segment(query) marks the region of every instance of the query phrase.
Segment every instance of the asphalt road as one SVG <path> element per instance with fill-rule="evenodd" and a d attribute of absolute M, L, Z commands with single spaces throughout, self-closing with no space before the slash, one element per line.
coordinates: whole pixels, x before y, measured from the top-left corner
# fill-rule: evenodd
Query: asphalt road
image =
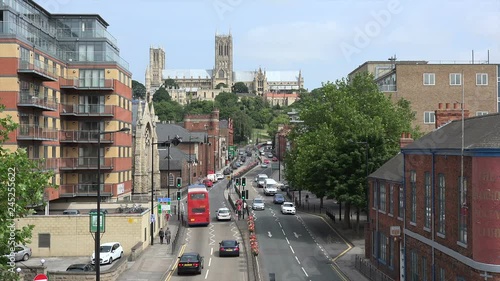
<path fill-rule="evenodd" d="M 274 275 L 275 280 L 286 280 L 293 281 L 312 280 L 345 281 L 344 277 L 332 266 L 332 259 L 342 253 L 349 247 L 321 217 L 304 213 L 298 213 L 294 215 L 283 215 L 280 211 L 280 206 L 272 202 L 272 196 L 264 196 L 262 188 L 257 188 L 254 182 L 249 190 L 249 198 L 263 197 L 266 202 L 266 209 L 262 211 L 252 211 L 256 218 L 256 231 L 260 249 L 259 260 L 260 269 L 263 280 L 272 280 L 270 275 Z M 266 173 L 269 177 L 272 172 L 270 168 L 256 168 L 246 175 L 253 181 L 257 173 Z M 251 199 L 249 205 L 251 206 Z"/>
<path fill-rule="evenodd" d="M 234 222 L 234 218 L 230 221 L 217 222 L 215 215 L 215 211 L 221 207 L 228 207 L 223 192 L 226 187 L 227 181 L 223 180 L 218 182 L 209 190 L 210 206 L 212 220 L 209 226 L 205 227 L 188 227 L 186 231 L 185 244 L 180 252 L 197 252 L 204 256 L 204 268 L 201 275 L 192 275 L 188 276 L 184 275 L 178 276 L 175 264 L 173 274 L 166 279 L 169 280 L 213 280 L 222 281 L 247 280 L 247 263 L 245 254 L 242 249 L 239 257 L 219 257 L 218 245 L 221 240 L 228 239 L 235 239 L 241 242 L 242 238 Z"/>

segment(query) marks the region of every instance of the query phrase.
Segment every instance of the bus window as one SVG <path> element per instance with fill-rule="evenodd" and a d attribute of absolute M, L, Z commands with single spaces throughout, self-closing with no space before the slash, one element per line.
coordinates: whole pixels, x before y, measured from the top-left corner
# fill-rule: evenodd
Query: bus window
<path fill-rule="evenodd" d="M 202 200 L 206 199 L 206 195 L 203 193 L 193 193 L 195 194 L 190 194 L 190 199 L 193 200 Z"/>
<path fill-rule="evenodd" d="M 203 213 L 205 212 L 205 208 L 193 208 L 192 211 L 194 213 Z"/>

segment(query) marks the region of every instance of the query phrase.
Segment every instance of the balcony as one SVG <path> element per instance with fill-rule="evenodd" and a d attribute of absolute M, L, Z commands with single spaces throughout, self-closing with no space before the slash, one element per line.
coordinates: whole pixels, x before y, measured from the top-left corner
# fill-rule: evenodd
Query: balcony
<path fill-rule="evenodd" d="M 34 64 L 28 61 L 23 60 L 19 60 L 19 66 L 17 72 L 19 73 L 32 75 L 34 77 L 43 81 L 57 81 L 58 77 L 56 68 L 38 60 L 34 60 Z"/>
<path fill-rule="evenodd" d="M 37 140 L 41 141 L 52 140 L 57 140 L 58 136 L 58 131 L 52 128 L 48 128 L 37 126 L 39 125 L 27 124 L 21 124 L 18 129 L 17 140 Z"/>
<path fill-rule="evenodd" d="M 98 184 L 65 184 L 59 186 L 60 197 L 67 197 L 88 196 L 97 196 L 97 192 Z M 101 184 L 101 196 L 113 196 L 112 190 L 113 184 Z"/>
<path fill-rule="evenodd" d="M 63 89 L 89 90 L 99 90 L 114 91 L 114 79 L 72 79 L 60 78 L 60 88 Z"/>
<path fill-rule="evenodd" d="M 104 51 L 86 51 L 88 50 L 80 51 L 65 51 L 59 50 L 57 55 L 70 64 L 88 64 L 89 62 L 96 63 L 102 65 L 118 64 L 120 66 L 128 70 L 129 70 L 129 63 L 119 56 L 118 52 L 112 50 Z"/>
<path fill-rule="evenodd" d="M 59 169 L 67 171 L 70 170 L 98 170 L 98 162 L 97 157 L 80 157 L 78 158 L 60 158 L 60 164 Z M 115 158 L 107 158 L 101 157 L 100 166 L 100 170 L 112 170 L 114 166 Z"/>
<path fill-rule="evenodd" d="M 61 106 L 61 110 L 60 115 L 65 116 L 88 116 L 109 117 L 113 117 L 115 113 L 115 105 L 91 104 L 66 104 Z"/>
<path fill-rule="evenodd" d="M 382 92 L 393 92 L 397 91 L 396 85 L 394 84 L 389 84 L 385 85 L 378 85 L 379 90 Z"/>
<path fill-rule="evenodd" d="M 36 161 L 37 161 L 40 163 L 39 168 L 42 170 L 57 170 L 59 167 L 59 158 L 48 158 L 44 159 L 40 158 L 33 158 L 29 160 Z"/>
<path fill-rule="evenodd" d="M 98 143 L 98 131 L 90 131 L 60 131 L 59 141 L 62 143 Z M 114 133 L 107 134 L 100 134 L 100 142 L 104 144 L 105 143 L 113 143 L 114 139 Z"/>
<path fill-rule="evenodd" d="M 58 107 L 58 99 L 55 97 L 43 97 L 35 94 L 35 93 L 27 91 L 21 91 L 19 97 L 17 105 L 19 107 L 29 107 L 41 109 L 47 111 L 57 111 Z"/>

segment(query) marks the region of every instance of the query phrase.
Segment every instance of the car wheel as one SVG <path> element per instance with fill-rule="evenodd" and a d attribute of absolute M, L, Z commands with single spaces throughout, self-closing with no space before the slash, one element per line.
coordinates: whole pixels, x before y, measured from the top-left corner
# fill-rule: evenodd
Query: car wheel
<path fill-rule="evenodd" d="M 123 250 L 120 254 L 119 258 L 121 259 L 123 256 Z"/>
<path fill-rule="evenodd" d="M 24 255 L 22 260 L 25 261 L 27 261 L 29 259 L 29 255 L 27 254 Z"/>
<path fill-rule="evenodd" d="M 113 260 L 113 258 L 110 258 L 109 260 L 109 264 L 112 264 Z"/>

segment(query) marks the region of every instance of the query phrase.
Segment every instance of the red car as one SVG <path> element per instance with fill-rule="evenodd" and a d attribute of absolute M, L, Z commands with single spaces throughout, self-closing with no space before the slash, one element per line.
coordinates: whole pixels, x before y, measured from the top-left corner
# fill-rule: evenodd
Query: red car
<path fill-rule="evenodd" d="M 203 182 L 204 185 L 208 188 L 212 187 L 213 186 L 213 182 L 209 179 L 205 179 Z"/>
<path fill-rule="evenodd" d="M 269 164 L 270 163 L 269 159 L 265 159 L 264 162 L 265 164 Z"/>
<path fill-rule="evenodd" d="M 278 160 L 278 158 L 277 157 L 273 157 L 272 160 L 273 162 L 277 162 Z"/>

